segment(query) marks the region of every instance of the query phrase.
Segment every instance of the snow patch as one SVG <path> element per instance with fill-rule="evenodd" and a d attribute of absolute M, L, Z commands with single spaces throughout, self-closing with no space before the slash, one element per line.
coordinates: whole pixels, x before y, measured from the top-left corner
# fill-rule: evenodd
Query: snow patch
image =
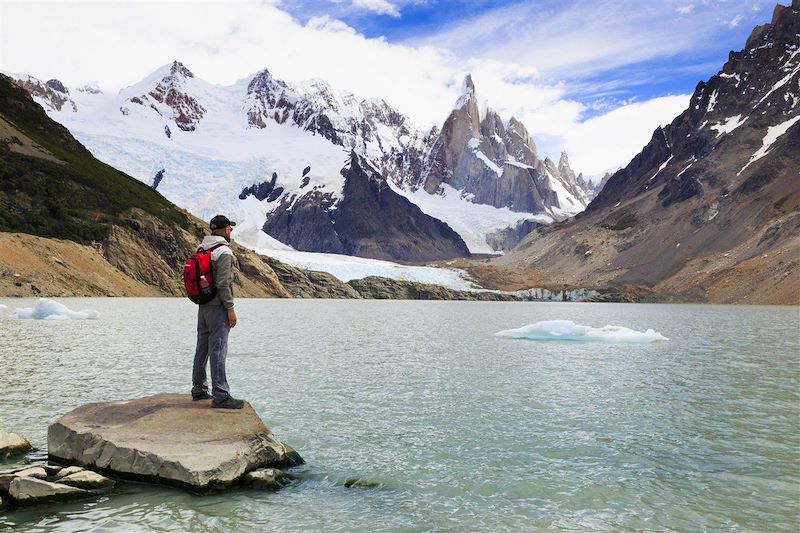
<path fill-rule="evenodd" d="M 778 125 L 769 127 L 762 141 L 762 146 L 752 155 L 750 159 L 737 174 L 738 177 L 749 165 L 765 156 L 768 152 L 771 145 L 791 127 L 795 123 L 800 119 L 800 114 Z"/>
<path fill-rule="evenodd" d="M 504 164 L 524 169 L 534 169 L 534 167 L 523 163 L 518 162 L 515 160 L 509 159 L 504 162 Z"/>
<path fill-rule="evenodd" d="M 729 117 L 725 119 L 719 124 L 712 125 L 710 128 L 718 132 L 716 136 L 717 138 L 724 134 L 730 133 L 736 129 L 740 126 L 746 121 L 748 117 L 742 119 L 741 114 Z"/>
<path fill-rule="evenodd" d="M 709 99 L 708 105 L 707 108 L 707 112 L 711 112 L 714 110 L 716 103 L 718 94 L 718 90 L 716 88 L 711 95 Z"/>
<path fill-rule="evenodd" d="M 656 178 L 656 177 L 669 163 L 672 159 L 673 159 L 674 155 L 671 155 L 659 168 L 654 175 L 650 177 L 648 181 L 651 181 Z"/>
<path fill-rule="evenodd" d="M 13 319 L 38 320 L 78 320 L 95 319 L 99 316 L 96 311 L 87 309 L 79 311 L 72 311 L 64 305 L 51 299 L 40 298 L 34 308 L 19 308 L 9 317 Z"/>
<path fill-rule="evenodd" d="M 475 154 L 487 167 L 499 176 L 503 175 L 502 174 L 502 168 L 496 164 L 481 151 L 476 151 Z"/>
<path fill-rule="evenodd" d="M 577 324 L 570 320 L 551 320 L 542 321 L 515 329 L 501 331 L 494 334 L 500 337 L 546 341 L 554 340 L 588 342 L 633 343 L 649 343 L 659 341 L 665 341 L 670 340 L 652 329 L 641 332 L 619 326 L 606 325 L 605 327 L 599 328 Z"/>

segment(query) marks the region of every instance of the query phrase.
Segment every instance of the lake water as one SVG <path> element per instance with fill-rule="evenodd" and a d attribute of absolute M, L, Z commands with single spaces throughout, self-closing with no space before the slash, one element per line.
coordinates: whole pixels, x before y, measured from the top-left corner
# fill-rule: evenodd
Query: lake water
<path fill-rule="evenodd" d="M 200 497 L 180 490 L 122 482 L 113 494 L 99 500 L 25 509 L 0 516 L 0 527 L 34 531 L 64 530 L 171 531 L 573 531 L 602 530 L 697 531 L 796 531 L 800 525 L 800 308 L 615 304 L 379 301 L 238 300 L 239 326 L 231 332 L 228 373 L 233 395 L 249 400 L 277 437 L 296 448 L 308 463 L 294 470 L 299 479 L 275 494 L 242 490 Z M 72 309 L 97 309 L 100 318 L 86 321 L 21 321 L 7 318 L 16 307 L 32 307 L 34 300 L 0 300 L 10 308 L 0 311 L 0 427 L 25 435 L 44 452 L 48 423 L 83 403 L 144 396 L 160 392 L 189 392 L 196 309 L 187 299 L 60 299 Z M 671 340 L 649 344 L 612 344 L 516 340 L 494 337 L 495 332 L 549 319 L 567 319 L 590 326 L 618 325 L 641 331 L 651 327 Z M 345 488 L 344 481 L 355 477 L 380 484 L 373 488 Z"/>

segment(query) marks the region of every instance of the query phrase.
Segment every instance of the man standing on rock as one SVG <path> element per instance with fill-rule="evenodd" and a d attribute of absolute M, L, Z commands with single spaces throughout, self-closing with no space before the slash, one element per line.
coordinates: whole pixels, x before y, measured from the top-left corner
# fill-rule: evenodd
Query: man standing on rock
<path fill-rule="evenodd" d="M 217 291 L 216 296 L 208 303 L 199 305 L 197 329 L 197 342 L 192 375 L 192 400 L 212 399 L 212 408 L 242 409 L 245 402 L 231 397 L 225 371 L 227 352 L 227 344 L 229 332 L 237 323 L 237 318 L 234 308 L 232 286 L 235 258 L 230 247 L 232 227 L 236 224 L 223 215 L 217 215 L 210 220 L 211 235 L 205 237 L 198 248 L 205 250 L 211 250 L 212 271 Z M 210 359 L 212 394 L 208 393 L 206 366 Z"/>

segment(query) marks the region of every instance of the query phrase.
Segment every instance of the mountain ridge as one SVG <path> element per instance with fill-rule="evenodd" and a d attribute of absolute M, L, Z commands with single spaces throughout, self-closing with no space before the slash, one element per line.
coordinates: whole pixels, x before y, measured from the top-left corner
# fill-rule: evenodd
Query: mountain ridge
<path fill-rule="evenodd" d="M 97 155 L 146 183 L 156 186 L 162 194 L 204 219 L 211 214 L 207 200 L 189 193 L 190 183 L 215 187 L 224 201 L 217 206 L 247 222 L 250 247 L 270 240 L 255 236 L 272 212 L 304 195 L 306 205 L 321 197 L 339 200 L 343 184 L 339 173 L 352 150 L 368 160 L 396 191 L 425 212 L 451 226 L 465 240 L 471 252 L 490 253 L 496 250 L 490 243 L 498 241 L 491 234 L 504 231 L 516 240 L 532 222 L 543 225 L 567 216 L 566 212 L 551 213 L 550 207 L 566 196 L 582 209 L 577 189 L 586 185 L 574 177 L 567 187 L 561 181 L 559 167 L 548 160 L 540 163 L 541 178 L 536 185 L 526 169 L 517 167 L 516 198 L 526 197 L 526 190 L 540 191 L 545 201 L 514 200 L 500 181 L 485 175 L 472 191 L 439 189 L 432 199 L 418 194 L 420 178 L 433 141 L 442 134 L 435 128 L 429 132 L 420 131 L 406 117 L 381 99 L 357 100 L 352 94 L 336 90 L 320 79 L 288 85 L 265 69 L 226 88 L 200 81 L 186 66 L 175 60 L 115 96 L 87 90 L 70 93 L 70 106 L 48 104 L 47 98 L 61 93 L 32 93 L 53 117 L 67 125 Z M 519 120 L 509 120 L 509 134 L 525 135 L 509 142 L 536 147 Z M 247 194 L 246 190 L 261 191 L 271 189 L 267 196 Z M 497 117 L 495 129 L 505 127 Z M 503 246 L 507 249 L 513 243 L 505 239 Z M 475 157 L 466 145 L 467 157 Z M 399 248 L 397 258 L 406 256 Z M 313 251 L 325 251 L 325 245 Z"/>
<path fill-rule="evenodd" d="M 800 303 L 800 236 L 800 124 L 800 5 L 794 0 L 791 6 L 778 6 L 771 22 L 754 29 L 743 50 L 731 53 L 722 69 L 706 81 L 699 82 L 688 107 L 667 126 L 657 128 L 647 145 L 622 169 L 613 174 L 597 197 L 576 218 L 532 233 L 498 263 L 551 272 L 550 283 L 571 286 L 603 285 L 623 287 L 681 301 Z"/>

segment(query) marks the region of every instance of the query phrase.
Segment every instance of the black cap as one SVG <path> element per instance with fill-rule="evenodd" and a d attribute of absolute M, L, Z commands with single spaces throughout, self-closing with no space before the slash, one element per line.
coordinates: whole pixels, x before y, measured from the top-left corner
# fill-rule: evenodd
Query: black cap
<path fill-rule="evenodd" d="M 210 224 L 210 229 L 213 230 L 223 229 L 229 226 L 234 226 L 237 224 L 234 222 L 229 220 L 226 216 L 222 215 L 216 215 L 211 219 Z"/>

